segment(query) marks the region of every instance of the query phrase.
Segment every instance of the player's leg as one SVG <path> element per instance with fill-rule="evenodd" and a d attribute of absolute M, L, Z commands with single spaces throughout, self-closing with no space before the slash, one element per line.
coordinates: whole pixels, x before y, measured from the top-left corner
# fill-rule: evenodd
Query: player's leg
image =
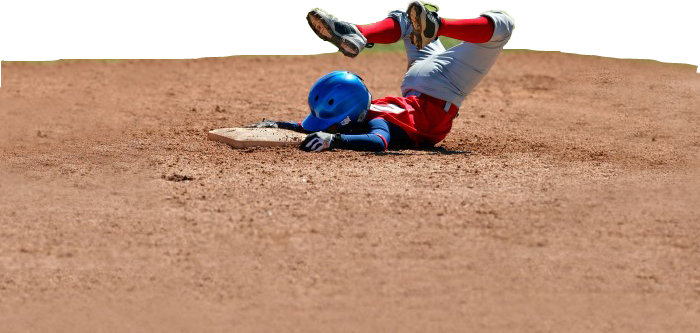
<path fill-rule="evenodd" d="M 391 18 L 393 18 L 398 25 L 401 31 L 400 38 L 404 43 L 409 67 L 418 60 L 424 59 L 432 55 L 440 53 L 445 51 L 445 49 L 441 42 L 437 39 L 430 42 L 424 47 L 419 50 L 410 40 L 410 36 L 414 30 L 407 12 L 396 10 L 398 11 L 393 11 L 389 14 Z"/>
<path fill-rule="evenodd" d="M 396 20 L 391 17 L 384 18 L 385 19 L 375 23 L 363 25 L 357 25 L 357 27 L 363 35 L 367 38 L 368 44 L 372 44 L 376 43 L 383 44 L 390 44 L 399 41 L 401 37 L 401 31 L 400 26 Z"/>
<path fill-rule="evenodd" d="M 454 38 L 458 37 L 466 41 L 445 51 L 421 60 L 409 69 L 402 84 L 403 93 L 413 90 L 424 93 L 459 106 L 464 99 L 476 86 L 488 72 L 502 51 L 503 47 L 508 41 L 514 27 L 514 22 L 508 15 L 499 11 L 490 11 L 483 14 L 480 18 L 468 20 L 440 20 L 441 24 L 438 35 L 444 32 Z"/>
<path fill-rule="evenodd" d="M 361 32 L 356 25 L 347 22 L 341 21 L 333 17 L 318 9 L 314 9 L 307 14 L 307 20 L 309 25 L 318 37 L 335 45 L 345 55 L 349 57 L 355 57 L 366 47 L 368 43 L 367 39 Z"/>
<path fill-rule="evenodd" d="M 438 17 L 437 8 L 433 5 L 425 5 L 417 1 L 413 1 L 409 6 L 407 11 L 411 24 L 414 28 L 409 37 L 411 41 L 418 49 L 422 49 L 426 45 L 435 40 L 440 36 L 444 36 L 471 43 L 483 43 L 489 41 L 494 31 L 494 27 L 493 22 L 483 16 L 478 18 L 470 19 L 448 20 Z"/>
<path fill-rule="evenodd" d="M 388 44 L 395 43 L 403 37 L 401 27 L 395 18 L 388 17 L 381 21 L 372 24 L 360 25 L 353 24 L 339 20 L 317 8 L 308 13 L 307 20 L 313 31 L 322 39 L 330 42 L 337 46 L 344 55 L 351 57 L 355 57 L 366 47 L 372 47 L 373 43 Z"/>
<path fill-rule="evenodd" d="M 445 36 L 465 42 L 474 43 L 485 43 L 489 41 L 493 35 L 495 27 L 493 21 L 486 16 L 479 16 L 481 17 L 470 19 L 445 19 L 441 18 L 440 28 L 438 32 L 438 36 Z"/>
<path fill-rule="evenodd" d="M 408 36 L 413 31 L 408 16 L 404 11 L 394 11 L 385 19 L 375 23 L 363 25 L 357 25 L 341 21 L 318 9 L 314 9 L 308 13 L 307 20 L 311 28 L 320 38 L 336 45 L 343 54 L 350 57 L 355 57 L 366 47 L 371 47 L 373 43 L 388 44 L 403 40 L 407 52 L 409 64 L 435 53 L 445 51 L 440 41 L 435 41 L 420 51 L 409 41 Z"/>

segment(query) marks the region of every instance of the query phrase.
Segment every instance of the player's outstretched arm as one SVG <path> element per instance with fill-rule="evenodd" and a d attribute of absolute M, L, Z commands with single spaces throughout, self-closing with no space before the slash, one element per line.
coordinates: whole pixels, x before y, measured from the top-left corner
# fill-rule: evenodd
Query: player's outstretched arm
<path fill-rule="evenodd" d="M 250 128 L 278 128 L 283 129 L 290 130 L 302 133 L 309 133 L 308 131 L 304 130 L 300 123 L 286 122 L 278 121 L 264 120 L 263 121 L 246 126 Z"/>
<path fill-rule="evenodd" d="M 322 132 L 316 132 L 308 135 L 304 141 L 300 145 L 300 149 L 310 152 L 312 151 L 317 152 L 333 149 L 343 149 L 361 151 L 371 151 L 380 152 L 385 150 L 388 144 L 383 137 L 377 134 L 360 134 L 356 135 L 344 134 L 334 134 Z"/>
<path fill-rule="evenodd" d="M 387 149 L 391 139 L 388 122 L 383 119 L 374 119 L 369 121 L 369 133 L 365 134 L 334 134 L 323 132 L 316 132 L 311 134 L 301 143 L 300 148 L 305 151 L 322 151 L 332 149 L 344 149 L 360 151 L 368 151 L 381 152 Z"/>

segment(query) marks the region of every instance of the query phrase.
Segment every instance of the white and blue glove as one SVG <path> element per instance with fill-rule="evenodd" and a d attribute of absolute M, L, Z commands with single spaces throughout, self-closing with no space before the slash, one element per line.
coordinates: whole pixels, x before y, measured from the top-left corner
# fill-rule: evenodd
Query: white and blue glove
<path fill-rule="evenodd" d="M 308 135 L 302 142 L 299 149 L 309 152 L 312 151 L 318 152 L 330 149 L 334 147 L 336 143 L 340 141 L 340 134 L 333 134 L 322 132 L 316 132 Z"/>

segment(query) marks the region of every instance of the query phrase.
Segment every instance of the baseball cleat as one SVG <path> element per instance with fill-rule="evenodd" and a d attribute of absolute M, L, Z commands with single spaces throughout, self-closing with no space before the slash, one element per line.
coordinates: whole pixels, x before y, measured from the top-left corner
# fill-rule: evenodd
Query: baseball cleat
<path fill-rule="evenodd" d="M 433 5 L 425 5 L 417 1 L 413 1 L 408 7 L 407 11 L 413 30 L 409 36 L 411 42 L 419 50 L 438 38 L 438 32 L 441 23 L 437 11 L 437 7 Z M 431 7 L 431 10 L 425 7 Z"/>
<path fill-rule="evenodd" d="M 314 9 L 307 14 L 307 20 L 311 28 L 320 38 L 333 44 L 346 56 L 355 58 L 367 45 L 367 40 L 355 25 L 346 22 L 340 21 L 325 13 L 318 9 Z"/>

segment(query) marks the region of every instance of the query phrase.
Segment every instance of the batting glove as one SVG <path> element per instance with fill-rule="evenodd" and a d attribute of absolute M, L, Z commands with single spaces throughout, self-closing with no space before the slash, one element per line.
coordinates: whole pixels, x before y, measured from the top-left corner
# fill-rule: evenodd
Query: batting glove
<path fill-rule="evenodd" d="M 339 139 L 340 134 L 333 134 L 322 132 L 316 132 L 308 135 L 302 142 L 299 148 L 308 152 L 313 151 L 318 152 L 326 150 L 333 148 L 335 144 Z"/>
<path fill-rule="evenodd" d="M 278 128 L 278 122 L 274 121 L 267 120 L 263 120 L 262 122 L 252 124 L 247 126 L 247 127 L 252 128 Z"/>

